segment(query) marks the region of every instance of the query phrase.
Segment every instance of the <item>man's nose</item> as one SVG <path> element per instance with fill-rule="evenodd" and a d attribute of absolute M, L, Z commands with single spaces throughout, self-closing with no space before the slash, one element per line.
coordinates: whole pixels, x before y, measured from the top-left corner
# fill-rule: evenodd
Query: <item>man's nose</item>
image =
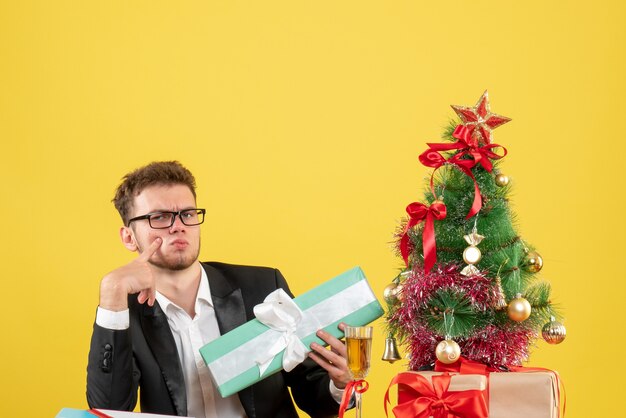
<path fill-rule="evenodd" d="M 171 227 L 170 228 L 170 232 L 172 232 L 185 229 L 185 225 L 182 221 L 181 214 L 178 214 L 174 216 L 174 221 Z"/>

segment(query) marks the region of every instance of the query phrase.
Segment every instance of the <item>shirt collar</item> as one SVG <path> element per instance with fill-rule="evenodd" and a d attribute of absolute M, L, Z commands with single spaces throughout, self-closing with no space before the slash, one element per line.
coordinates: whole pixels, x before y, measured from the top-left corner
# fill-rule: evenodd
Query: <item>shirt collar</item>
<path fill-rule="evenodd" d="M 203 267 L 201 267 L 201 276 L 195 303 L 196 311 L 198 311 L 199 305 L 199 301 L 205 301 L 209 306 L 213 307 L 213 304 L 211 296 L 207 273 Z M 168 310 L 170 306 L 180 310 L 181 308 L 168 299 L 168 298 L 157 290 L 156 293 L 156 300 L 165 314 L 168 315 Z"/>
<path fill-rule="evenodd" d="M 204 268 L 201 265 L 201 277 L 197 295 L 196 303 L 198 300 L 202 300 L 208 303 L 212 307 L 213 305 L 208 278 L 208 276 Z"/>

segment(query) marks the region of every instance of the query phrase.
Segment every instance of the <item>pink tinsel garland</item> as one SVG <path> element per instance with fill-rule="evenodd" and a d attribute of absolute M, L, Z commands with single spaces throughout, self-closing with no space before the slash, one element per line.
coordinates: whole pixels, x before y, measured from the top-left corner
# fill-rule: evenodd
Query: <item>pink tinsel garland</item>
<path fill-rule="evenodd" d="M 397 329 L 398 336 L 408 347 L 410 354 L 410 368 L 414 370 L 435 362 L 435 346 L 444 338 L 430 330 L 426 323 L 423 312 L 434 293 L 442 289 L 451 289 L 464 294 L 475 309 L 483 311 L 495 309 L 499 297 L 498 290 L 492 280 L 481 274 L 469 277 L 461 275 L 459 265 L 438 265 L 429 274 L 420 269 L 412 270 L 404 280 L 399 304 L 392 312 L 389 318 L 390 326 Z M 529 357 L 528 347 L 536 336 L 535 332 L 517 324 L 508 324 L 501 327 L 490 325 L 478 330 L 471 337 L 455 339 L 461 348 L 462 355 L 472 360 L 494 365 L 519 365 Z"/>

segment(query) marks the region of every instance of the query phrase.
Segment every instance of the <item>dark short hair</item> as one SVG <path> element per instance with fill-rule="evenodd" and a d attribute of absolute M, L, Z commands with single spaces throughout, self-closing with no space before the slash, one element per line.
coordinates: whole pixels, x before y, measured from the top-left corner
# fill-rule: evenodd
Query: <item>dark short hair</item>
<path fill-rule="evenodd" d="M 196 189 L 195 179 L 193 175 L 190 171 L 177 161 L 165 161 L 161 162 L 153 162 L 145 166 L 139 168 L 125 175 L 121 183 L 116 190 L 115 196 L 112 200 L 122 219 L 127 226 L 133 206 L 134 198 L 142 192 L 145 188 L 156 185 L 173 185 L 177 184 L 186 185 L 192 193 L 195 200 L 196 196 L 195 187 Z"/>

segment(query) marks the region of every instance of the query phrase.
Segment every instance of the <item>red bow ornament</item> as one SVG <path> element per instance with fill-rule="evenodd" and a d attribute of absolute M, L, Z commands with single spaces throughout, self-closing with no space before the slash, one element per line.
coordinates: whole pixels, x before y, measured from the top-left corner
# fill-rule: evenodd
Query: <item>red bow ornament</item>
<path fill-rule="evenodd" d="M 411 399 L 396 406 L 392 410 L 396 418 L 447 418 L 451 416 L 455 417 L 476 418 L 488 418 L 488 407 L 482 390 L 448 391 L 451 379 L 448 373 L 438 376 L 432 376 L 432 385 L 425 377 L 415 373 L 400 373 L 393 378 L 389 387 L 395 384 L 402 385 L 403 389 L 409 392 Z M 385 394 L 385 402 L 384 407 L 388 417 L 387 405 L 389 401 L 389 388 Z"/>
<path fill-rule="evenodd" d="M 416 202 L 409 204 L 406 209 L 409 219 L 406 226 L 400 241 L 400 248 L 402 256 L 407 266 L 409 265 L 410 243 L 408 232 L 409 230 L 423 221 L 425 221 L 425 225 L 422 238 L 423 242 L 424 264 L 425 271 L 429 272 L 436 262 L 436 243 L 434 227 L 434 220 L 441 220 L 445 218 L 447 213 L 447 209 L 444 203 L 440 200 L 436 200 L 429 206 Z"/>
<path fill-rule="evenodd" d="M 492 159 L 499 159 L 504 157 L 507 152 L 505 148 L 497 144 L 490 144 L 480 147 L 477 140 L 472 135 L 472 129 L 464 125 L 458 125 L 455 130 L 452 136 L 458 140 L 454 143 L 428 143 L 429 148 L 419 156 L 420 162 L 424 165 L 435 169 L 431 175 L 430 184 L 431 189 L 434 195 L 434 186 L 433 181 L 436 170 L 447 163 L 455 165 L 469 177 L 474 181 L 474 201 L 466 217 L 467 220 L 479 212 L 482 206 L 482 199 L 477 182 L 471 170 L 475 165 L 480 164 L 486 171 L 491 172 L 493 169 Z M 439 152 L 451 150 L 459 150 L 459 152 L 447 160 Z M 492 151 L 496 148 L 503 148 L 503 156 Z M 471 158 L 463 158 L 467 156 Z"/>
<path fill-rule="evenodd" d="M 339 411 L 338 418 L 343 418 L 346 411 L 350 403 L 352 397 L 352 393 L 355 392 L 361 394 L 368 390 L 369 386 L 368 382 L 364 380 L 354 380 L 349 382 L 345 388 L 342 398 Z"/>
<path fill-rule="evenodd" d="M 454 163 L 458 161 L 466 161 L 461 158 L 467 155 L 471 157 L 471 161 L 469 168 L 472 168 L 479 163 L 486 171 L 490 172 L 494 169 L 491 161 L 503 158 L 507 153 L 507 149 L 497 144 L 489 143 L 481 147 L 473 136 L 471 129 L 464 125 L 460 125 L 455 128 L 453 135 L 458 140 L 455 144 L 466 145 L 461 148 L 453 148 L 462 150 L 449 160 Z M 492 151 L 500 147 L 503 151 L 502 156 Z M 446 144 L 427 144 L 431 146 L 446 145 Z"/>

